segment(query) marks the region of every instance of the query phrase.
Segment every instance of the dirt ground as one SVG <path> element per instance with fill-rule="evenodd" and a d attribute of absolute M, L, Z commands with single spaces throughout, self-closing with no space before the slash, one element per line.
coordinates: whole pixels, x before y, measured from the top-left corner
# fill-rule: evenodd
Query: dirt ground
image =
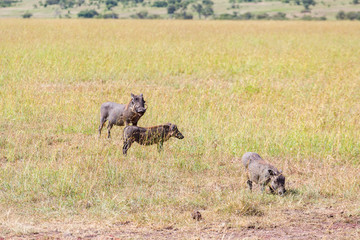
<path fill-rule="evenodd" d="M 309 210 L 289 210 L 281 211 L 283 218 L 277 223 L 270 224 L 270 227 L 261 227 L 261 223 L 254 222 L 242 228 L 233 228 L 225 222 L 213 223 L 206 223 L 206 216 L 193 228 L 186 228 L 182 229 L 175 226 L 168 226 L 161 229 L 157 229 L 149 227 L 140 227 L 130 222 L 120 222 L 105 226 L 102 224 L 66 223 L 46 223 L 33 226 L 35 231 L 25 234 L 6 233 L 1 239 L 108 239 L 228 239 L 226 240 L 235 239 L 360 239 L 360 217 L 346 214 L 340 209 L 324 208 L 316 208 Z"/>

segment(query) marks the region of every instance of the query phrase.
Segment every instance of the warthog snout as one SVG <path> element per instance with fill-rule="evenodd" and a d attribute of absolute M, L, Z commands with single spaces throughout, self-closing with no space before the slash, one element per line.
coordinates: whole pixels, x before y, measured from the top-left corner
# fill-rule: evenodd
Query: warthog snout
<path fill-rule="evenodd" d="M 171 135 L 179 139 L 183 139 L 184 137 L 181 132 L 180 132 L 175 124 L 170 124 L 169 122 L 170 126 Z"/>
<path fill-rule="evenodd" d="M 138 96 L 132 94 L 131 96 L 132 96 L 131 104 L 133 107 L 136 113 L 143 114 L 146 112 L 145 101 L 143 98 L 143 94 L 141 94 Z"/>
<path fill-rule="evenodd" d="M 146 108 L 142 107 L 138 107 L 137 109 L 136 107 L 136 112 L 139 113 L 144 114 L 146 112 Z"/>
<path fill-rule="evenodd" d="M 286 191 L 285 188 L 285 178 L 280 172 L 279 175 L 276 176 L 272 178 L 271 185 L 271 190 L 272 190 L 282 196 L 283 195 L 284 195 Z"/>
<path fill-rule="evenodd" d="M 174 136 L 179 139 L 183 139 L 185 137 L 179 132 Z"/>

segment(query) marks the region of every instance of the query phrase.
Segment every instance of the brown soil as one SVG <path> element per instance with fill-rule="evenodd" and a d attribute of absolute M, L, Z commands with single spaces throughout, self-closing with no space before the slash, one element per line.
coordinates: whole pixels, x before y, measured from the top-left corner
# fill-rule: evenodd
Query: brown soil
<path fill-rule="evenodd" d="M 329 208 L 316 208 L 309 210 L 287 210 L 279 212 L 281 215 L 277 223 L 271 223 L 269 227 L 262 227 L 262 223 L 256 221 L 241 228 L 233 228 L 225 223 L 206 223 L 206 219 L 203 220 L 193 228 L 186 228 L 182 229 L 175 226 L 169 226 L 159 229 L 139 227 L 130 222 L 120 222 L 105 226 L 102 223 L 100 227 L 95 224 L 73 223 L 46 223 L 37 227 L 41 230 L 27 234 L 15 234 L 7 233 L 3 239 L 105 239 L 228 239 L 328 239 L 360 239 L 360 218 L 357 216 L 346 215 L 342 210 Z"/>

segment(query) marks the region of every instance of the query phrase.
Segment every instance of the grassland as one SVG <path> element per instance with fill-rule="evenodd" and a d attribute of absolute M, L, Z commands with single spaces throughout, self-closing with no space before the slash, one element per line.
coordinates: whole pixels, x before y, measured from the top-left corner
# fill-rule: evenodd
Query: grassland
<path fill-rule="evenodd" d="M 159 230 L 168 231 L 185 239 L 197 236 L 204 238 L 215 238 L 226 231 L 236 236 L 256 235 L 263 231 L 281 231 L 301 228 L 311 236 L 338 236 L 351 239 L 359 238 L 360 194 L 360 131 L 359 124 L 360 102 L 360 24 L 349 22 L 259 22 L 80 20 L 0 20 L 0 236 L 29 236 L 40 233 L 77 237 L 82 230 L 95 236 L 121 230 L 125 237 L 161 238 Z M 186 137 L 182 140 L 172 139 L 164 144 L 164 153 L 158 154 L 156 146 L 144 147 L 135 144 L 124 158 L 122 154 L 121 127 L 113 127 L 111 140 L 97 138 L 100 104 L 108 100 L 127 104 L 131 93 L 143 93 L 149 107 L 138 125 L 147 126 L 173 122 Z M 245 175 L 239 159 L 246 151 L 255 151 L 282 170 L 287 178 L 288 195 L 281 197 L 268 194 L 262 195 L 257 188 L 252 194 L 246 190 Z M 189 216 L 194 209 L 201 211 L 204 221 L 196 222 Z M 314 233 L 306 230 L 317 225 Z"/>

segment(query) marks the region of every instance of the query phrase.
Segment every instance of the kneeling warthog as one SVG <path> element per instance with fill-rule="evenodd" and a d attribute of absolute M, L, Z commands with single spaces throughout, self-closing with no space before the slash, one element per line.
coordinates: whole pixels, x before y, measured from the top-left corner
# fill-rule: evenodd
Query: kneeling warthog
<path fill-rule="evenodd" d="M 175 124 L 168 123 L 164 125 L 155 126 L 146 128 L 134 126 L 129 126 L 125 127 L 124 132 L 124 136 L 123 154 L 126 155 L 128 150 L 133 142 L 136 142 L 142 145 L 148 145 L 157 144 L 159 153 L 162 150 L 163 142 L 167 141 L 171 137 L 175 137 L 179 139 L 183 139 L 184 137 L 178 129 Z"/>
<path fill-rule="evenodd" d="M 242 158 L 242 162 L 244 166 L 247 171 L 247 183 L 251 191 L 252 189 L 252 182 L 254 182 L 261 185 L 261 191 L 263 192 L 268 184 L 270 189 L 272 193 L 276 192 L 280 195 L 282 195 L 286 192 L 285 187 L 285 178 L 279 170 L 270 164 L 265 162 L 260 156 L 259 154 L 251 152 L 246 152 Z"/>
<path fill-rule="evenodd" d="M 126 125 L 127 127 L 131 122 L 135 127 L 139 120 L 144 114 L 146 112 L 145 103 L 143 98 L 143 94 L 135 95 L 131 93 L 131 99 L 129 103 L 125 105 L 126 104 L 119 104 L 112 102 L 106 102 L 101 105 L 100 114 L 100 123 L 98 131 L 99 131 L 99 138 L 101 135 L 101 131 L 106 121 L 108 120 L 108 138 L 110 138 L 110 131 L 113 125 L 122 126 Z"/>

